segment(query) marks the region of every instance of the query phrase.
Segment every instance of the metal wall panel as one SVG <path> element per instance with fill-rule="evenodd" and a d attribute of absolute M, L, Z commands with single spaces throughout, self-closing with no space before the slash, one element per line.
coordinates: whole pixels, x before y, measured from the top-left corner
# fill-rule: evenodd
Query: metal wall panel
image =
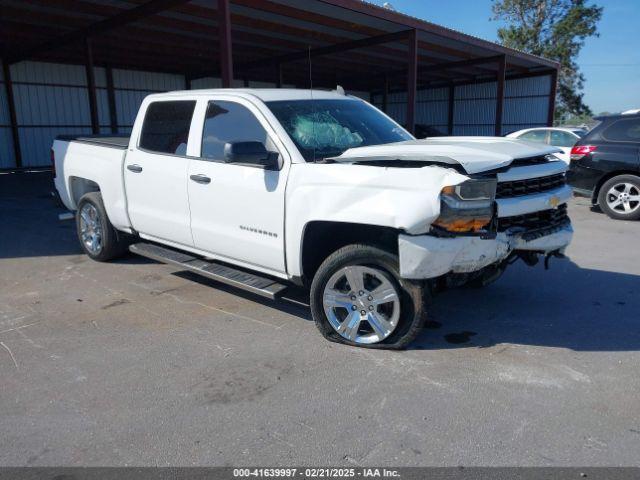
<path fill-rule="evenodd" d="M 10 117 L 8 109 L 8 105 L 2 69 L 0 69 L 0 169 L 15 167 L 15 155 L 13 147 L 13 143 L 12 132 L 10 126 Z"/>
<path fill-rule="evenodd" d="M 85 67 L 82 65 L 73 65 L 42 62 L 25 61 L 11 65 L 11 76 L 14 83 L 24 83 L 61 84 L 82 86 L 86 85 Z"/>
<path fill-rule="evenodd" d="M 70 65 L 28 61 L 18 63 L 11 66 L 14 94 L 23 167 L 49 166 L 49 150 L 54 138 L 61 134 L 91 133 L 85 67 L 81 65 Z"/>
<path fill-rule="evenodd" d="M 5 126 L 9 126 L 11 122 L 10 121 L 6 91 L 6 87 L 5 86 L 4 81 L 0 81 L 0 125 Z"/>
<path fill-rule="evenodd" d="M 191 81 L 191 89 L 202 89 L 221 88 L 222 84 L 219 78 L 210 77 L 201 78 L 195 79 Z"/>
<path fill-rule="evenodd" d="M 102 88 L 97 88 L 96 91 L 97 102 L 98 112 L 98 121 L 101 128 L 105 126 L 110 125 L 110 116 L 108 98 L 108 93 L 106 89 Z"/>
<path fill-rule="evenodd" d="M 182 75 L 129 70 L 113 69 L 114 89 L 132 89 L 152 91 L 159 91 L 185 90 L 185 77 Z"/>
<path fill-rule="evenodd" d="M 447 86 L 442 88 L 425 89 L 417 92 L 416 111 L 416 123 L 435 128 L 442 134 L 448 134 L 449 89 Z"/>
<path fill-rule="evenodd" d="M 87 126 L 91 125 L 87 92 L 87 88 L 77 87 L 63 87 L 14 83 L 14 95 L 16 107 L 16 114 L 18 125 L 72 125 Z"/>
<path fill-rule="evenodd" d="M 28 127 L 20 127 L 19 130 L 23 167 L 41 167 L 50 165 L 50 157 L 49 152 L 54 139 L 59 135 L 70 135 L 91 134 L 91 127 L 74 127 L 70 128 L 55 126 L 38 128 Z"/>
<path fill-rule="evenodd" d="M 20 139 L 23 155 L 23 166 L 49 166 L 49 148 L 56 136 L 62 134 L 91 134 L 91 125 L 85 67 L 81 65 L 71 65 L 29 61 L 15 64 L 11 67 Z M 119 129 L 122 133 L 128 133 L 137 113 L 138 108 L 145 96 L 151 93 L 185 88 L 184 76 L 169 74 L 113 69 L 114 92 Z M 100 133 L 110 134 L 110 116 L 105 69 L 97 66 L 95 73 Z M 0 120 L 0 139 L 2 139 L 0 167 L 16 165 L 12 153 L 8 154 L 11 144 L 6 142 L 7 134 L 3 126 L 9 124 L 4 89 L 2 84 Z"/>
<path fill-rule="evenodd" d="M 11 168 L 15 167 L 15 156 L 13 148 L 12 132 L 10 127 L 0 127 L 0 168 Z"/>
<path fill-rule="evenodd" d="M 146 96 L 155 92 L 145 91 L 117 90 L 116 89 L 114 93 L 115 98 L 116 110 L 119 125 L 118 132 L 120 132 L 122 127 L 131 127 L 133 124 L 137 114 L 140 105 Z"/>
<path fill-rule="evenodd" d="M 495 132 L 494 131 L 494 125 L 471 125 L 467 126 L 461 125 L 454 125 L 453 130 L 453 136 L 493 136 Z"/>
<path fill-rule="evenodd" d="M 416 97 L 416 124 L 419 124 L 436 128 L 443 134 L 447 134 L 448 120 L 448 99 L 449 91 L 448 87 L 439 87 L 441 88 L 425 89 L 418 90 Z M 387 114 L 397 122 L 404 125 L 406 118 L 406 92 L 394 92 L 387 95 Z M 382 94 L 378 93 L 373 96 L 373 104 L 378 108 L 382 109 Z"/>
<path fill-rule="evenodd" d="M 456 86 L 454 90 L 454 120 L 453 131 L 454 135 L 494 135 L 495 125 L 496 98 L 497 82 L 489 82 Z"/>
<path fill-rule="evenodd" d="M 551 75 L 509 80 L 507 80 L 505 88 L 505 101 L 503 119 L 502 135 L 505 135 L 517 130 L 534 127 L 546 126 L 547 124 L 549 105 L 549 97 L 551 90 Z"/>
<path fill-rule="evenodd" d="M 502 134 L 531 126 L 545 126 L 547 121 L 551 83 L 551 77 L 547 75 L 534 77 L 506 80 L 505 87 Z M 481 83 L 456 86 L 454 90 L 454 125 L 453 133 L 457 135 L 494 135 L 497 82 L 485 82 Z M 417 94 L 416 111 L 416 123 L 436 127 L 443 133 L 447 133 L 448 115 L 448 87 L 419 90 Z M 404 123 L 406 112 L 406 92 L 395 92 L 388 95 L 388 114 L 400 123 Z M 375 93 L 373 101 L 378 108 L 382 108 L 382 93 Z"/>

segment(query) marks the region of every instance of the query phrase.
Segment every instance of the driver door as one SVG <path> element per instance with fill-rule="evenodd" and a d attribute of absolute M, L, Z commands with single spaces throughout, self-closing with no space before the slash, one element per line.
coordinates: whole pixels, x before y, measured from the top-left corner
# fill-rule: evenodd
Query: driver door
<path fill-rule="evenodd" d="M 188 193 L 191 212 L 191 230 L 195 247 L 208 253 L 217 258 L 272 273 L 285 273 L 284 242 L 284 217 L 285 187 L 289 164 L 288 157 L 284 158 L 285 148 L 272 140 L 278 138 L 260 112 L 253 104 L 241 98 L 230 100 L 223 97 L 219 100 L 211 100 L 199 106 L 204 120 L 198 124 L 203 125 L 200 156 L 191 159 L 189 170 Z M 256 141 L 263 143 L 268 150 L 277 152 L 282 156 L 281 170 L 269 170 L 256 165 L 224 163 L 224 147 L 227 142 Z"/>

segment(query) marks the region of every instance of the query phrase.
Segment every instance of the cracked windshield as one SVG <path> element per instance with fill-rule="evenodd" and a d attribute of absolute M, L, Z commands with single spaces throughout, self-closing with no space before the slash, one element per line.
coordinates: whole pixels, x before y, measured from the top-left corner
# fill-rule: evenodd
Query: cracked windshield
<path fill-rule="evenodd" d="M 315 161 L 339 155 L 348 149 L 363 146 L 376 145 L 409 140 L 413 137 L 387 117 L 367 104 L 355 99 L 347 98 L 343 100 L 304 100 L 267 102 L 268 106 L 283 126 L 303 156 L 308 161 Z"/>

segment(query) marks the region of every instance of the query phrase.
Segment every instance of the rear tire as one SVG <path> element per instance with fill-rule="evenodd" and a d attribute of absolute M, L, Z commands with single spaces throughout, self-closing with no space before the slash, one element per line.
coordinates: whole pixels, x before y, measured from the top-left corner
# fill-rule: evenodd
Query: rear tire
<path fill-rule="evenodd" d="M 598 202 L 600 209 L 611 218 L 625 220 L 635 220 L 640 219 L 640 177 L 630 174 L 626 174 L 616 176 L 608 180 L 601 186 L 598 196 Z"/>
<path fill-rule="evenodd" d="M 400 278 L 398 256 L 383 249 L 367 245 L 355 244 L 343 247 L 332 254 L 321 264 L 312 281 L 310 296 L 312 314 L 317 327 L 325 338 L 331 341 L 359 347 L 393 349 L 404 349 L 416 338 L 424 324 L 428 291 L 421 283 Z"/>
<path fill-rule="evenodd" d="M 100 192 L 91 192 L 82 196 L 78 203 L 78 208 L 76 214 L 76 223 L 78 238 L 82 248 L 87 255 L 94 260 L 104 262 L 123 256 L 126 253 L 129 243 L 125 233 L 117 232 L 109 220 L 104 206 Z"/>

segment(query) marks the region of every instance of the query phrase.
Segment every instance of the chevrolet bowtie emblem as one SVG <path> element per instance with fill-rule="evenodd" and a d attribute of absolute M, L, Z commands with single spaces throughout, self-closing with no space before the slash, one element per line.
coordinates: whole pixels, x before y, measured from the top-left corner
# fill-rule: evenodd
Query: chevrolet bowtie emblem
<path fill-rule="evenodd" d="M 560 201 L 560 198 L 554 195 L 549 200 L 548 204 L 554 208 L 555 208 L 559 205 Z"/>

